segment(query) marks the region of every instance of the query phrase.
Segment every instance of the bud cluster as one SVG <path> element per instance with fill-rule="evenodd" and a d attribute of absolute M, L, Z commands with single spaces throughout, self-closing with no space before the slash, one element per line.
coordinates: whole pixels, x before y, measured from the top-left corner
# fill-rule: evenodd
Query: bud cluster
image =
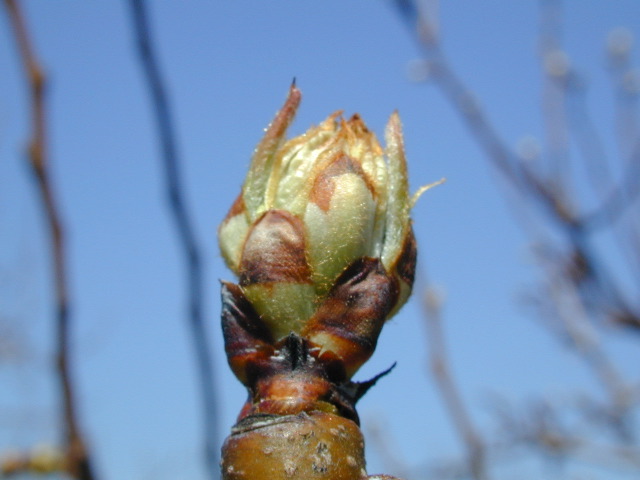
<path fill-rule="evenodd" d="M 355 403 L 379 377 L 363 383 L 351 382 L 351 377 L 372 354 L 383 325 L 406 301 L 412 289 L 416 259 L 416 247 L 409 214 L 413 201 L 409 196 L 406 164 L 400 121 L 396 112 L 391 116 L 385 132 L 385 150 L 357 114 L 346 121 L 338 111 L 300 136 L 286 141 L 286 133 L 302 97 L 294 84 L 287 99 L 256 148 L 242 190 L 219 228 L 219 243 L 223 258 L 238 278 L 238 284 L 222 282 L 222 321 L 227 357 L 232 370 L 249 391 L 249 398 L 223 450 L 223 472 L 226 478 L 261 478 L 236 474 L 240 465 L 244 473 L 266 471 L 268 464 L 280 465 L 284 470 L 291 461 L 290 438 L 306 438 L 308 428 L 317 433 L 313 445 L 297 446 L 300 459 L 292 463 L 292 472 L 303 469 L 300 478 L 311 478 L 323 462 L 315 450 L 353 452 L 354 463 L 341 474 L 335 469 L 328 478 L 364 478 L 364 461 Z M 279 453 L 268 458 L 250 459 L 257 445 Z M 341 440 L 335 431 L 351 432 Z"/>
<path fill-rule="evenodd" d="M 242 191 L 219 228 L 219 241 L 222 254 L 229 268 L 238 275 L 241 293 L 251 305 L 273 341 L 278 342 L 293 332 L 307 339 L 324 353 L 330 353 L 341 359 L 350 377 L 372 353 L 383 323 L 405 303 L 411 291 L 416 258 L 415 243 L 409 216 L 411 203 L 408 191 L 407 173 L 399 116 L 393 113 L 386 130 L 386 153 L 358 115 L 345 121 L 338 112 L 301 136 L 285 141 L 285 134 L 300 101 L 300 92 L 293 86 L 285 103 L 256 149 Z"/>

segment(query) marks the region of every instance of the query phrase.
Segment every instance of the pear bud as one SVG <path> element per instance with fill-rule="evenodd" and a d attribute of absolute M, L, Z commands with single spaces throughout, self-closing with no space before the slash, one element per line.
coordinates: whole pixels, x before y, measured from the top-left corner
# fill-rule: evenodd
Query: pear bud
<path fill-rule="evenodd" d="M 416 251 L 410 216 L 411 201 L 408 190 L 407 172 L 400 121 L 396 113 L 391 116 L 385 134 L 387 146 L 385 151 L 357 114 L 346 121 L 338 111 L 300 136 L 285 141 L 286 131 L 294 116 L 301 98 L 299 90 L 293 85 L 286 101 L 255 150 L 241 193 L 219 228 L 219 241 L 222 255 L 230 269 L 238 276 L 241 291 L 277 343 L 291 333 L 304 334 L 322 350 L 353 361 L 346 369 L 351 375 L 372 353 L 383 323 L 405 303 L 410 294 L 414 278 Z M 376 310 L 343 316 L 340 328 L 327 328 L 334 322 L 330 317 L 339 311 L 338 303 L 349 302 L 350 294 L 341 283 L 353 283 L 354 278 L 368 279 L 372 285 L 356 287 L 377 296 Z M 360 332 L 365 349 L 354 354 L 353 341 L 343 338 L 349 330 Z M 354 264 L 368 270 L 361 275 L 353 269 Z"/>

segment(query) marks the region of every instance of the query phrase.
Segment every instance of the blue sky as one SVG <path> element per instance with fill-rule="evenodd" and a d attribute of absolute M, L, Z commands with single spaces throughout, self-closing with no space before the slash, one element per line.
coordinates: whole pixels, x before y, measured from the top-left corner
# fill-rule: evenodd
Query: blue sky
<path fill-rule="evenodd" d="M 538 393 L 561 399 L 577 389 L 594 389 L 594 382 L 577 361 L 528 316 L 521 299 L 536 277 L 527 239 L 517 227 L 500 183 L 455 113 L 432 85 L 409 82 L 407 65 L 419 55 L 411 36 L 388 3 L 379 0 L 316 2 L 154 2 L 150 9 L 154 36 L 174 112 L 188 198 L 207 265 L 207 311 L 218 377 L 224 436 L 244 402 L 244 390 L 227 369 L 219 326 L 218 279 L 232 279 L 217 250 L 216 228 L 239 190 L 252 151 L 295 76 L 304 98 L 291 134 L 299 134 L 337 109 L 360 114 L 380 138 L 390 113 L 397 108 L 403 120 L 412 189 L 447 176 L 447 183 L 426 193 L 413 212 L 419 248 L 417 295 L 383 331 L 375 356 L 356 375 L 361 381 L 398 362 L 393 374 L 385 378 L 358 404 L 365 434 L 375 422 L 384 427 L 398 456 L 410 467 L 461 451 L 428 372 L 425 333 L 418 297 L 427 275 L 445 294 L 445 327 L 456 377 L 480 424 L 491 429 L 486 400 L 492 392 L 520 402 Z M 94 449 L 102 479 L 205 478 L 199 459 L 200 417 L 196 383 L 184 317 L 185 296 L 180 252 L 166 211 L 152 113 L 135 52 L 127 2 L 33 1 L 23 2 L 38 54 L 50 79 L 49 106 L 51 168 L 67 231 L 73 306 L 75 358 L 84 427 Z M 36 196 L 21 154 L 29 132 L 27 98 L 21 69 L 4 12 L 0 27 L 0 315 L 21 353 L 0 363 L 0 449 L 56 440 L 53 384 L 48 374 L 52 315 L 46 237 Z M 540 76 L 536 54 L 538 3 L 461 0 L 440 3 L 440 25 L 445 51 L 510 146 L 527 135 L 541 136 Z M 610 30 L 622 24 L 639 33 L 640 7 L 634 0 L 604 1 L 567 1 L 564 27 L 568 53 L 589 80 L 594 115 L 606 130 L 611 125 L 610 90 L 605 69 L 604 42 Z M 370 440 L 368 447 L 369 472 L 392 472 Z M 620 339 L 615 353 L 622 363 L 638 356 Z"/>

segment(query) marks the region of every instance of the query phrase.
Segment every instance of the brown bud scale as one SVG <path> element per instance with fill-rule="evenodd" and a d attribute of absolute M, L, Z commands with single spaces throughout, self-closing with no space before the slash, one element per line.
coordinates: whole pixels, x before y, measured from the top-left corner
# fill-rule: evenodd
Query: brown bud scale
<path fill-rule="evenodd" d="M 396 267 L 398 275 L 407 285 L 412 286 L 414 281 L 417 258 L 417 247 L 414 233 L 412 228 L 409 228 L 408 234 L 406 236 Z"/>
<path fill-rule="evenodd" d="M 223 221 L 225 222 L 239 214 L 244 214 L 246 209 L 242 195 L 240 193 L 236 198 L 229 211 Z"/>
<path fill-rule="evenodd" d="M 361 165 L 346 154 L 339 154 L 336 159 L 317 176 L 314 182 L 310 197 L 310 201 L 314 203 L 325 212 L 329 210 L 331 201 L 335 187 L 333 180 L 335 177 L 349 173 L 354 173 L 366 181 L 367 187 L 373 197 L 375 194 L 375 189 L 365 174 Z"/>
<path fill-rule="evenodd" d="M 301 220 L 287 211 L 281 210 L 269 210 L 263 216 L 252 228 L 244 246 L 240 267 L 241 271 L 240 284 L 244 286 L 259 283 L 285 282 L 298 283 L 309 283 L 311 275 L 305 254 L 305 240 L 304 227 Z"/>

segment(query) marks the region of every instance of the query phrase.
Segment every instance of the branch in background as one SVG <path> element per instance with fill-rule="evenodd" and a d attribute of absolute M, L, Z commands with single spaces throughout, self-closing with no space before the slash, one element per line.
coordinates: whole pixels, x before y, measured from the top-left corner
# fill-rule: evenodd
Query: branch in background
<path fill-rule="evenodd" d="M 393 0 L 393 4 L 397 9 L 402 19 L 417 40 L 420 48 L 424 55 L 425 66 L 428 73 L 428 78 L 438 86 L 443 94 L 461 115 L 473 135 L 487 152 L 494 166 L 509 179 L 517 180 L 522 174 L 515 167 L 510 151 L 498 136 L 494 128 L 488 121 L 473 95 L 464 85 L 449 65 L 440 48 L 437 29 L 435 20 L 426 16 L 418 7 L 415 0 Z"/>
<path fill-rule="evenodd" d="M 203 318 L 203 278 L 201 256 L 196 240 L 193 226 L 185 202 L 181 179 L 180 161 L 177 150 L 172 117 L 163 80 L 160 71 L 152 42 L 145 4 L 143 0 L 130 0 L 132 19 L 138 52 L 155 112 L 169 207 L 183 251 L 187 270 L 189 303 L 188 318 L 200 381 L 205 423 L 205 449 L 206 463 L 211 480 L 219 478 L 218 417 L 213 364 L 206 327 Z"/>
<path fill-rule="evenodd" d="M 72 476 L 81 480 L 91 480 L 95 478 L 91 465 L 89 453 L 80 430 L 75 401 L 75 389 L 71 369 L 69 340 L 71 323 L 69 314 L 70 304 L 67 283 L 66 264 L 63 229 L 49 174 L 46 132 L 45 96 L 46 90 L 46 77 L 33 51 L 29 33 L 18 3 L 13 0 L 4 0 L 10 19 L 23 64 L 30 91 L 32 126 L 32 135 L 28 149 L 30 167 L 37 183 L 50 234 L 56 306 L 56 366 L 61 390 L 63 410 L 62 414 L 65 432 L 65 444 L 66 468 Z"/>
<path fill-rule="evenodd" d="M 624 428 L 631 409 L 637 401 L 631 394 L 631 388 L 625 381 L 603 347 L 599 334 L 589 320 L 588 306 L 584 305 L 574 284 L 567 281 L 566 274 L 559 270 L 553 258 L 541 258 L 540 262 L 545 270 L 546 286 L 546 295 L 554 305 L 552 316 L 554 325 L 560 326 L 557 332 L 558 337 L 568 342 L 575 353 L 581 357 L 592 373 L 600 383 L 610 400 L 612 409 L 611 415 L 614 425 L 617 429 Z"/>
<path fill-rule="evenodd" d="M 568 71 L 568 61 L 560 46 L 562 41 L 562 25 L 558 11 L 560 7 L 554 2 L 546 1 L 541 6 L 541 15 L 539 29 L 538 49 L 542 70 L 545 74 L 543 77 L 541 102 L 542 114 L 546 121 L 543 126 L 544 134 L 548 148 L 548 155 L 552 160 L 551 164 L 545 173 L 546 178 L 552 178 L 555 184 L 562 186 L 566 185 L 570 167 L 570 150 L 566 103 L 568 91 L 567 82 L 557 81 Z"/>
<path fill-rule="evenodd" d="M 589 235 L 593 226 L 603 227 L 603 216 L 610 227 L 618 214 L 636 200 L 640 187 L 636 175 L 623 176 L 618 186 L 608 189 L 614 192 L 602 202 L 602 207 L 596 209 L 596 214 L 583 207 L 581 212 L 570 200 L 568 188 L 553 177 L 534 171 L 531 164 L 519 158 L 502 140 L 471 92 L 451 68 L 440 47 L 435 21 L 419 9 L 415 0 L 394 0 L 393 4 L 417 39 L 430 80 L 450 103 L 466 124 L 471 135 L 485 151 L 490 162 L 504 177 L 523 201 L 544 213 L 550 228 L 563 235 L 567 245 L 566 251 L 583 253 L 590 273 L 589 296 L 583 299 L 592 303 L 595 295 L 600 303 L 599 315 L 612 323 L 638 331 L 640 327 L 640 313 L 637 306 L 624 299 L 619 286 L 607 269 L 607 262 L 598 255 L 596 250 L 589 247 Z M 560 97 L 568 99 L 570 114 L 560 116 L 557 109 L 552 116 L 553 121 L 565 123 L 569 116 L 575 120 L 564 129 L 583 143 L 593 142 L 593 136 L 587 132 L 592 130 L 587 120 L 575 121 L 576 117 L 585 117 L 584 97 L 581 93 L 576 73 L 571 69 L 567 59 L 558 45 L 559 37 L 554 32 L 552 42 L 543 63 L 548 72 L 565 91 Z M 625 173 L 636 174 L 640 161 L 640 147 L 637 152 L 632 151 L 632 158 Z M 592 154 L 586 161 L 586 167 L 592 169 L 594 158 Z M 559 9 L 557 2 L 551 4 L 556 13 Z M 585 145 L 580 151 L 590 150 Z M 627 203 L 623 205 L 620 199 L 626 199 Z M 634 246 L 638 247 L 636 234 Z"/>
<path fill-rule="evenodd" d="M 555 191 L 554 195 L 562 198 L 561 202 L 582 213 L 574 214 L 576 229 L 569 239 L 569 246 L 561 253 L 549 255 L 547 251 L 538 256 L 547 286 L 547 296 L 554 307 L 552 317 L 561 327 L 560 336 L 565 338 L 597 378 L 609 396 L 615 410 L 625 417 L 629 408 L 626 384 L 603 348 L 597 331 L 592 324 L 594 312 L 611 319 L 617 309 L 621 312 L 615 315 L 626 315 L 627 307 L 614 280 L 605 268 L 606 255 L 598 255 L 589 243 L 589 233 L 595 227 L 615 229 L 615 220 L 634 202 L 630 192 L 637 192 L 638 172 L 634 171 L 640 164 L 640 151 L 631 150 L 628 170 L 617 186 L 599 133 L 588 110 L 585 83 L 576 70 L 564 48 L 562 37 L 562 2 L 558 0 L 540 0 L 540 59 L 546 95 L 543 105 L 543 120 L 548 132 L 563 132 L 561 146 L 557 149 L 551 133 L 548 140 L 552 175 L 545 181 Z M 575 193 L 576 173 L 570 166 L 569 141 L 574 141 L 583 160 L 585 173 L 597 205 L 594 213 L 588 213 Z M 559 169 L 563 175 L 554 175 Z"/>
<path fill-rule="evenodd" d="M 616 433 L 619 441 L 605 453 L 613 458 L 620 451 L 628 453 L 634 442 L 628 417 L 640 404 L 628 381 L 622 377 L 604 349 L 600 338 L 602 325 L 619 326 L 632 333 L 640 333 L 640 306 L 635 285 L 629 285 L 630 292 L 622 291 L 620 277 L 612 274 L 612 261 L 618 253 L 635 278 L 640 278 L 640 223 L 631 208 L 637 208 L 640 191 L 640 133 L 637 129 L 636 111 L 640 80 L 629 62 L 630 39 L 623 37 L 609 46 L 618 99 L 618 123 L 621 158 L 627 161 L 615 166 L 606 156 L 604 146 L 588 113 L 585 83 L 576 72 L 561 44 L 561 2 L 557 0 L 541 0 L 541 66 L 544 73 L 543 118 L 547 139 L 546 162 L 517 155 L 504 141 L 470 92 L 451 67 L 441 50 L 436 23 L 432 12 L 420 8 L 417 0 L 393 0 L 393 4 L 414 35 L 423 54 L 423 68 L 431 81 L 460 116 L 494 168 L 502 174 L 519 198 L 518 206 L 526 211 L 532 207 L 543 214 L 536 221 L 542 228 L 531 235 L 541 246 L 540 264 L 546 285 L 543 303 L 549 310 L 541 317 L 553 326 L 554 333 L 578 355 L 606 393 L 607 406 L 596 406 L 597 415 L 581 418 L 593 433 L 593 427 L 604 427 Z M 591 184 L 595 207 L 577 195 L 579 174 L 585 174 Z M 595 231 L 606 231 L 620 248 L 619 253 L 606 250 L 592 238 Z M 569 146 L 575 144 L 582 161 L 579 172 L 569 160 Z M 564 447 L 554 451 L 561 456 L 579 460 L 578 450 Z M 549 439 L 542 435 L 529 435 L 543 446 Z M 626 108 L 622 102 L 625 98 L 634 104 Z M 579 445 L 588 445 L 588 439 L 581 437 Z M 622 129 L 624 119 L 631 119 Z M 531 225 L 524 227 L 531 234 Z"/>
<path fill-rule="evenodd" d="M 640 174 L 637 170 L 640 163 L 640 134 L 639 111 L 640 87 L 640 71 L 630 60 L 632 55 L 633 37 L 628 29 L 620 27 L 610 32 L 607 41 L 607 50 L 610 69 L 613 93 L 615 97 L 615 128 L 618 146 L 618 156 L 623 159 L 629 159 L 625 168 L 630 171 L 635 164 L 636 172 L 629 171 L 629 175 L 627 182 L 636 182 L 631 186 L 631 190 L 620 188 L 609 197 L 615 199 L 616 192 L 622 200 L 625 196 L 633 198 L 640 188 L 637 182 Z M 626 255 L 636 267 L 636 279 L 640 282 L 640 215 L 629 215 L 626 221 L 627 233 L 624 243 Z M 605 206 L 612 204 L 616 203 L 608 201 Z"/>
<path fill-rule="evenodd" d="M 622 445 L 610 441 L 605 435 L 591 441 L 582 434 L 580 426 L 567 421 L 566 418 L 585 409 L 579 405 L 552 405 L 545 401 L 536 401 L 519 412 L 501 402 L 495 406 L 497 416 L 500 421 L 503 432 L 505 447 L 512 450 L 515 445 L 524 445 L 537 450 L 544 456 L 556 459 L 571 458 L 582 464 L 588 464 L 604 468 L 632 473 L 640 469 L 640 450 L 637 445 Z"/>
<path fill-rule="evenodd" d="M 395 4 L 405 21 L 416 34 L 430 78 L 461 116 L 471 134 L 485 151 L 490 162 L 507 180 L 523 201 L 543 212 L 549 223 L 548 227 L 563 235 L 570 258 L 573 252 L 579 252 L 586 262 L 584 271 L 589 272 L 588 295 L 583 295 L 583 301 L 591 303 L 597 297 L 600 307 L 596 313 L 606 321 L 636 330 L 640 330 L 640 312 L 621 293 L 621 289 L 607 269 L 607 262 L 590 246 L 589 235 L 595 221 L 601 229 L 603 215 L 607 216 L 607 226 L 611 226 L 616 217 L 616 210 L 620 211 L 629 205 L 620 206 L 619 198 L 626 198 L 629 203 L 635 200 L 640 187 L 635 174 L 622 179 L 618 189 L 614 188 L 612 197 L 603 200 L 602 214 L 594 215 L 584 207 L 581 213 L 570 200 L 568 189 L 559 179 L 535 172 L 530 163 L 518 158 L 499 136 L 470 92 L 450 67 L 440 48 L 433 20 L 420 11 L 414 1 L 407 0 L 403 1 L 396 0 Z M 567 59 L 554 44 L 553 52 L 547 55 L 545 66 L 555 77 L 556 82 L 563 82 L 563 88 L 567 90 L 560 98 L 571 97 L 571 111 L 584 111 L 584 95 L 567 95 L 577 89 L 576 74 L 569 68 Z M 583 141 L 588 135 L 584 133 L 585 120 L 564 127 Z M 565 123 L 567 116 L 575 118 L 578 114 L 559 116 L 556 110 L 552 121 Z M 629 165 L 629 173 L 634 173 L 640 160 L 640 153 L 637 159 L 633 158 Z M 593 157 L 587 160 L 587 168 L 592 168 Z M 625 192 L 625 197 L 618 195 L 616 191 Z M 556 45 L 559 41 L 557 36 L 552 39 Z"/>
<path fill-rule="evenodd" d="M 424 301 L 428 347 L 430 354 L 430 366 L 444 403 L 457 431 L 467 450 L 467 462 L 469 473 L 475 480 L 487 480 L 491 477 L 487 474 L 485 445 L 472 422 L 469 414 L 451 374 L 445 346 L 444 334 L 442 328 L 441 309 L 440 300 L 437 295 L 432 289 L 428 289 L 425 296 Z"/>

